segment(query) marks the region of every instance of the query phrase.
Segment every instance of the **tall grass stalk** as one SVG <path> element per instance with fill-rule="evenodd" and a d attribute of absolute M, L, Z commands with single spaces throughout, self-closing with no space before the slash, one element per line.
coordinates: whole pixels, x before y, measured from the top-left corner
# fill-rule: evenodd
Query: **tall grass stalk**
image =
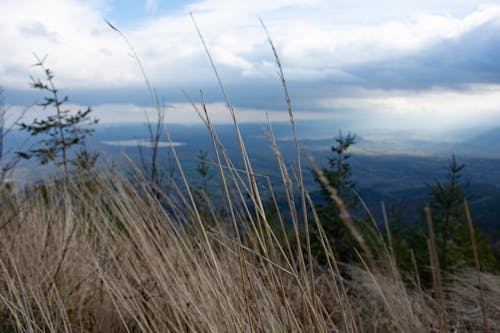
<path fill-rule="evenodd" d="M 442 284 L 440 267 L 439 260 L 437 252 L 436 239 L 434 230 L 434 226 L 432 218 L 429 207 L 425 207 L 425 215 L 428 225 L 429 233 L 428 246 L 430 258 L 430 262 L 432 270 L 433 282 L 433 287 L 439 310 L 440 316 L 439 314 L 440 332 L 446 332 L 448 324 L 447 323 L 445 305 Z"/>
<path fill-rule="evenodd" d="M 487 317 L 485 303 L 484 290 L 480 272 L 480 262 L 476 242 L 476 238 L 469 207 L 468 203 L 466 199 L 464 199 L 464 204 L 466 217 L 471 243 L 472 250 L 474 255 L 475 270 L 478 282 L 479 288 L 480 302 L 484 328 L 484 332 L 488 333 L 489 331 L 488 319 Z"/>

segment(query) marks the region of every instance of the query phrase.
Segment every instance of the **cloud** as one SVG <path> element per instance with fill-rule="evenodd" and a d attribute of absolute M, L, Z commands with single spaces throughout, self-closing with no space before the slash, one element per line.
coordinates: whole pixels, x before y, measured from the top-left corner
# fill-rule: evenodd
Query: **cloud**
<path fill-rule="evenodd" d="M 131 103 L 104 103 L 92 106 L 91 118 L 99 119 L 99 124 L 126 123 L 145 123 L 148 119 L 155 120 L 157 112 L 155 108 L 148 106 L 142 106 Z M 281 110 L 258 108 L 243 108 L 235 107 L 237 122 L 246 123 L 260 123 L 267 124 L 267 116 L 273 122 L 288 122 L 289 118 L 288 113 Z M 165 105 L 165 120 L 166 124 L 195 124 L 202 125 L 203 122 L 190 103 L 170 103 Z M 35 105 L 27 109 L 26 107 L 18 105 L 8 105 L 8 111 L 6 121 L 6 127 L 13 126 L 13 122 L 18 120 L 16 116 L 24 112 L 26 113 L 21 122 L 30 123 L 35 119 L 42 119 L 52 114 L 53 110 L 45 108 Z M 216 102 L 206 104 L 207 109 L 211 122 L 215 124 L 232 124 L 233 120 L 224 103 Z M 294 114 L 296 120 L 322 120 L 329 119 L 329 115 L 324 112 L 318 112 L 296 111 Z M 89 106 L 72 103 L 65 104 L 67 109 L 74 111 L 86 109 Z"/>
<path fill-rule="evenodd" d="M 18 0 L 12 1 L 8 0 L 0 2 L 0 21 L 2 53 L 0 57 L 0 79 L 6 89 L 27 87 L 30 75 L 39 75 L 35 69 L 30 66 L 36 61 L 31 53 L 35 52 L 41 56 L 48 54 L 47 65 L 56 73 L 56 80 L 66 86 L 79 86 L 94 85 L 103 86 L 110 85 L 117 81 L 130 81 L 132 67 L 127 62 L 121 59 L 127 50 L 119 43 L 115 43 L 115 37 L 106 26 L 102 18 L 102 11 L 91 2 L 85 3 L 74 0 L 56 0 L 38 1 Z"/>
<path fill-rule="evenodd" d="M 318 101 L 319 105 L 326 109 L 342 109 L 366 124 L 382 128 L 419 129 L 443 130 L 468 126 L 489 126 L 500 123 L 500 85 L 475 84 L 465 87 L 461 90 L 455 90 L 447 88 L 437 88 L 421 91 L 400 90 L 360 89 L 356 97 L 344 98 L 328 98 Z"/>
<path fill-rule="evenodd" d="M 156 11 L 158 9 L 158 5 L 157 0 L 146 0 L 146 8 L 150 11 Z"/>
<path fill-rule="evenodd" d="M 154 119 L 156 112 L 154 108 L 148 107 L 143 107 L 132 104 L 102 104 L 94 107 L 94 115 L 100 119 L 102 123 L 130 122 L 135 123 L 145 122 L 147 118 Z M 165 116 L 167 124 L 204 124 L 196 113 L 191 104 L 187 103 L 172 103 L 167 105 Z M 251 108 L 236 108 L 236 116 L 239 122 L 267 123 L 267 115 L 274 122 L 281 122 L 288 121 L 288 114 L 279 110 L 253 109 Z M 233 123 L 232 118 L 224 103 L 209 103 L 207 106 L 208 113 L 212 122 L 218 124 L 229 124 Z M 296 112 L 295 117 L 299 120 L 320 120 L 329 117 L 323 112 Z"/>
<path fill-rule="evenodd" d="M 21 32 L 25 37 L 29 38 L 34 37 L 38 37 L 45 38 L 51 42 L 56 43 L 57 43 L 58 39 L 58 33 L 54 31 L 49 31 L 41 22 L 37 21 L 33 21 L 26 25 L 21 28 Z"/>
<path fill-rule="evenodd" d="M 359 78 L 363 85 L 373 87 L 421 89 L 437 86 L 455 87 L 459 89 L 461 85 L 477 83 L 500 83 L 500 60 L 497 56 L 500 52 L 500 21 L 496 19 L 487 21 L 455 37 L 440 40 L 414 54 L 392 57 L 378 61 L 351 66 L 345 70 Z"/>
<path fill-rule="evenodd" d="M 398 20 L 393 17 L 383 20 L 368 19 L 367 23 L 359 22 L 359 17 L 355 16 L 356 9 L 336 2 L 333 6 L 327 1 L 317 0 L 239 1 L 206 0 L 188 5 L 185 9 L 193 12 L 214 58 L 226 82 L 234 82 L 248 78 L 276 78 L 272 55 L 256 15 L 262 15 L 278 48 L 289 79 L 296 80 L 362 76 L 360 72 L 374 70 L 368 67 L 356 67 L 351 74 L 346 69 L 367 63 L 375 65 L 388 59 L 410 57 L 436 44 L 455 41 L 488 22 L 498 22 L 500 18 L 500 6 L 489 6 L 476 10 L 463 17 L 459 17 L 415 12 L 413 16 Z M 74 87 L 97 86 L 105 87 L 139 85 L 142 81 L 140 72 L 121 37 L 103 22 L 108 8 L 104 1 L 50 0 L 42 2 L 27 0 L 5 0 L 0 3 L 0 21 L 2 52 L 0 75 L 5 86 L 24 87 L 30 73 L 31 53 L 48 54 L 50 65 L 64 82 Z M 178 86 L 214 83 L 213 75 L 191 21 L 186 13 L 178 11 L 144 19 L 133 25 L 118 27 L 128 38 L 138 53 L 154 86 Z M 362 1 L 355 1 L 362 13 L 366 10 L 363 6 L 374 7 Z M 154 9 L 156 1 L 146 0 L 147 8 Z M 341 17 L 347 13 L 354 20 L 347 22 Z M 56 17 L 52 8 L 58 8 Z"/>
<path fill-rule="evenodd" d="M 257 17 L 263 18 L 281 57 L 294 103 L 301 117 L 354 117 L 358 114 L 378 114 L 366 111 L 373 108 L 403 123 L 394 109 L 418 118 L 435 102 L 444 110 L 447 103 L 439 103 L 439 93 L 451 99 L 463 96 L 462 105 L 449 104 L 451 108 L 474 108 L 467 100 L 481 102 L 477 95 L 492 101 L 496 93 L 484 93 L 500 83 L 500 64 L 497 56 L 500 50 L 500 6 L 491 4 L 479 6 L 464 0 L 422 1 L 390 0 L 382 3 L 365 0 L 341 1 L 313 0 L 262 0 L 244 1 L 204 0 L 188 4 L 181 10 L 147 16 L 117 27 L 125 34 L 139 56 L 152 85 L 158 89 L 159 95 L 175 96 L 170 102 L 186 101 L 179 91 L 184 88 L 197 96 L 202 88 L 215 111 L 222 98 L 215 77 L 187 12 L 192 11 L 233 101 L 242 111 L 242 118 L 250 121 L 269 110 L 276 117 L 286 117 L 281 87 L 277 76 L 273 56 Z M 140 109 L 137 95 L 145 91 L 144 79 L 131 51 L 118 33 L 109 28 L 103 20 L 114 7 L 106 0 L 81 1 L 77 0 L 1 0 L 0 5 L 0 81 L 7 93 L 27 89 L 29 77 L 43 75 L 31 66 L 34 62 L 32 51 L 42 56 L 48 53 L 47 64 L 55 73 L 57 86 L 67 89 L 70 96 L 86 96 L 76 102 L 83 105 L 94 104 L 104 119 L 140 119 L 143 113 L 131 110 Z M 173 103 L 172 119 L 181 122 L 195 121 L 184 105 Z M 143 3 L 151 12 L 159 9 L 156 1 L 147 0 Z M 355 110 L 354 114 L 343 114 L 344 109 Z M 486 110 L 487 105 L 482 102 L 480 110 Z M 447 124 L 445 115 L 437 117 Z M 490 114 L 485 111 L 481 113 L 483 118 Z"/>

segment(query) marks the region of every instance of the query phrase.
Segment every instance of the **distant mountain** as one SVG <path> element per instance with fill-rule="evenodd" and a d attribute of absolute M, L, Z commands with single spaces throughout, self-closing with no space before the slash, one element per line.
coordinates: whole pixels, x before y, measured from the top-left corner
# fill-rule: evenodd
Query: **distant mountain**
<path fill-rule="evenodd" d="M 500 126 L 482 133 L 456 146 L 456 152 L 461 153 L 484 157 L 500 157 Z"/>

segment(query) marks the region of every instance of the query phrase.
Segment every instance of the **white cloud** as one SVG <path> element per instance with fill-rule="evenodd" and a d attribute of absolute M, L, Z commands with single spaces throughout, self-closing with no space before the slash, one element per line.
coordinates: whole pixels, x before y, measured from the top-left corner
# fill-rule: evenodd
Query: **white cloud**
<path fill-rule="evenodd" d="M 337 19 L 348 10 L 355 10 L 344 5 L 327 1 L 285 0 L 271 1 L 267 0 L 243 1 L 206 0 L 189 5 L 186 9 L 193 12 L 220 69 L 232 68 L 230 80 L 239 80 L 246 76 L 275 77 L 274 66 L 269 66 L 272 56 L 256 15 L 262 15 L 278 48 L 290 79 L 301 79 L 305 74 L 311 78 L 324 76 L 325 70 L 339 71 L 343 65 L 376 60 L 416 51 L 437 41 L 456 37 L 487 21 L 500 21 L 500 6 L 485 6 L 463 17 L 456 17 L 422 12 L 409 17 L 377 21 L 372 19 L 365 23 L 355 16 L 348 22 Z M 5 87 L 26 87 L 27 78 L 33 71 L 29 66 L 34 62 L 31 53 L 49 54 L 48 63 L 67 87 L 105 87 L 142 84 L 142 79 L 139 71 L 122 39 L 103 22 L 108 8 L 103 1 L 53 0 L 42 1 L 26 0 L 3 0 L 0 4 L 0 22 L 2 53 L 0 57 L 0 79 Z M 175 13 L 144 21 L 134 26 L 119 27 L 127 36 L 141 58 L 154 85 L 178 86 L 213 82 L 213 75 L 188 15 Z M 156 1 L 146 0 L 147 8 L 154 8 Z M 367 3 L 359 2 L 358 11 Z"/>
<path fill-rule="evenodd" d="M 64 86 L 107 86 L 112 85 L 117 81 L 126 80 L 130 82 L 135 69 L 124 55 L 127 49 L 120 43 L 116 43 L 116 37 L 105 24 L 102 17 L 103 13 L 94 5 L 73 0 L 54 0 L 40 1 L 18 0 L 12 1 L 8 0 L 0 2 L 0 28 L 3 32 L 0 36 L 0 43 L 2 47 L 0 78 L 5 87 L 26 87 L 30 75 L 39 75 L 36 69 L 29 67 L 36 61 L 31 53 L 35 52 L 41 56 L 48 54 L 47 64 L 55 73 L 57 82 L 64 82 Z"/>
<path fill-rule="evenodd" d="M 146 8 L 151 11 L 156 11 L 158 7 L 158 5 L 157 0 L 146 0 Z"/>
<path fill-rule="evenodd" d="M 124 123 L 144 123 L 149 119 L 153 121 L 156 119 L 156 109 L 152 107 L 145 107 L 132 104 L 108 103 L 106 104 L 100 104 L 92 107 L 91 117 L 99 119 L 99 124 Z M 271 110 L 248 108 L 235 108 L 236 116 L 238 122 L 245 123 L 267 123 L 267 115 L 272 122 L 289 122 L 287 110 Z M 165 124 L 204 124 L 190 103 L 172 103 L 166 105 L 165 120 Z M 208 103 L 206 106 L 211 122 L 215 124 L 232 124 L 233 120 L 224 103 Z M 26 123 L 32 122 L 35 118 L 42 119 L 52 114 L 52 110 L 43 108 L 39 106 L 33 106 L 25 115 L 22 121 Z M 300 120 L 320 120 L 329 118 L 329 115 L 323 112 L 313 112 L 299 111 L 294 113 L 295 119 Z M 26 108 L 22 106 L 14 105 L 10 105 L 8 115 L 7 126 L 11 126 L 17 115 L 22 113 Z M 67 104 L 66 107 L 70 110 L 82 110 L 87 108 L 87 106 L 72 104 Z"/>
<path fill-rule="evenodd" d="M 323 1 L 317 0 L 256 0 L 252 1 L 242 0 L 235 0 L 231 1 L 223 0 L 203 0 L 192 4 L 187 7 L 188 10 L 202 14 L 207 13 L 221 15 L 229 18 L 235 15 L 238 17 L 245 17 L 292 8 L 298 8 L 302 9 L 307 8 L 313 8 L 320 4 Z"/>
<path fill-rule="evenodd" d="M 403 90 L 397 91 L 369 90 L 359 90 L 357 97 L 345 98 L 337 98 L 323 99 L 317 103 L 325 109 L 341 109 L 351 112 L 363 114 L 364 120 L 372 125 L 376 124 L 381 127 L 410 128 L 444 129 L 468 126 L 489 126 L 500 122 L 500 85 L 484 85 L 471 85 L 461 90 L 454 90 L 443 88 L 436 88 L 426 91 L 416 92 Z"/>
<path fill-rule="evenodd" d="M 443 88 L 436 88 L 426 91 L 416 91 L 398 90 L 392 91 L 359 89 L 350 97 L 326 98 L 318 100 L 315 105 L 311 105 L 316 111 L 294 110 L 295 120 L 307 120 L 348 121 L 356 121 L 355 128 L 368 128 L 407 129 L 444 130 L 469 126 L 491 126 L 500 123 L 500 85 L 471 85 L 459 91 Z M 146 107 L 132 104 L 108 103 L 93 106 L 92 116 L 100 119 L 100 123 L 140 123 L 150 119 L 155 119 L 156 112 L 153 107 Z M 240 123 L 250 122 L 267 123 L 267 114 L 272 122 L 285 122 L 289 120 L 287 110 L 258 109 L 254 108 L 236 108 L 236 117 Z M 166 107 L 166 124 L 203 124 L 190 103 L 168 103 Z M 207 109 L 212 122 L 219 124 L 229 124 L 233 121 L 224 103 L 207 103 Z M 52 111 L 33 106 L 22 121 L 29 122 L 35 118 L 41 119 Z M 9 106 L 10 120 L 25 109 L 20 106 Z M 87 108 L 85 106 L 72 104 L 67 107 L 74 110 Z"/>
<path fill-rule="evenodd" d="M 152 107 L 146 107 L 128 103 L 106 103 L 92 106 L 91 118 L 97 118 L 101 124 L 116 123 L 141 123 L 145 122 L 149 119 L 153 121 L 156 119 L 156 109 Z M 272 122 L 283 122 L 289 121 L 287 110 L 279 110 L 247 108 L 235 108 L 236 116 L 238 122 L 248 122 L 267 123 L 267 115 Z M 166 124 L 204 124 L 190 103 L 171 103 L 166 105 L 165 118 Z M 53 110 L 49 108 L 44 108 L 36 105 L 27 109 L 26 107 L 17 105 L 8 105 L 8 110 L 6 122 L 6 127 L 12 126 L 14 121 L 18 121 L 18 115 L 24 114 L 22 122 L 29 123 L 35 119 L 42 119 L 53 114 Z M 232 124 L 233 120 L 224 103 L 207 103 L 206 106 L 211 122 L 218 124 Z M 323 112 L 315 112 L 299 111 L 294 113 L 297 120 L 320 120 L 328 118 L 330 116 Z M 66 104 L 67 109 L 72 110 L 84 110 L 89 106 L 73 104 Z"/>
<path fill-rule="evenodd" d="M 155 119 L 156 112 L 154 108 L 150 107 L 143 107 L 132 104 L 102 104 L 94 107 L 94 116 L 100 119 L 102 123 L 131 122 L 144 122 L 148 119 Z M 191 104 L 187 103 L 172 103 L 167 105 L 165 119 L 167 124 L 202 124 L 203 122 L 196 113 Z M 246 108 L 236 108 L 236 117 L 239 122 L 249 122 L 266 123 L 268 114 L 271 121 L 276 122 L 288 121 L 288 113 L 283 110 L 269 110 Z M 229 112 L 224 103 L 207 103 L 207 109 L 211 122 L 218 124 L 231 124 L 233 121 Z M 295 118 L 299 120 L 320 120 L 330 117 L 323 112 L 300 112 L 295 112 Z"/>

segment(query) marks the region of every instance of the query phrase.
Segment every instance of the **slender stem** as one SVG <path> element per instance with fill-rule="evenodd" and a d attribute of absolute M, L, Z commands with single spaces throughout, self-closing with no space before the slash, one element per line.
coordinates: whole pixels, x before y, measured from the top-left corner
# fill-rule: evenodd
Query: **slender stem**
<path fill-rule="evenodd" d="M 483 285 L 480 272 L 480 264 L 478 252 L 476 242 L 474 229 L 471 216 L 470 211 L 467 200 L 464 198 L 464 204 L 467 222 L 468 224 L 471 242 L 472 249 L 474 254 L 475 264 L 475 269 L 479 286 L 480 298 L 481 304 L 481 308 L 483 319 L 484 332 L 488 333 L 489 331 L 488 320 L 486 310 L 484 294 Z"/>

